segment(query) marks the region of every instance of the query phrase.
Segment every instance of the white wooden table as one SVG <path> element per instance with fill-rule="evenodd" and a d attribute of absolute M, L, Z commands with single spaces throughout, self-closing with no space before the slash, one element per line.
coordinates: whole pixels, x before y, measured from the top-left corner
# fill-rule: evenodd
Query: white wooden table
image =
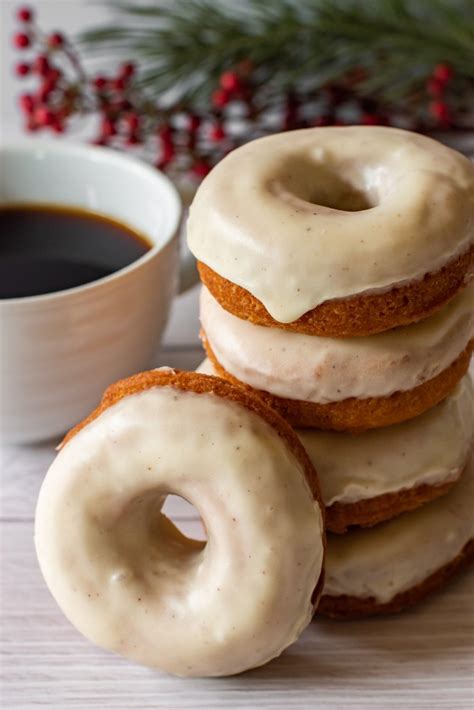
<path fill-rule="evenodd" d="M 181 680 L 140 667 L 95 648 L 78 634 L 60 612 L 41 579 L 33 548 L 33 522 L 35 502 L 41 481 L 54 455 L 54 442 L 38 446 L 5 448 L 1 452 L 0 516 L 1 708 L 36 708 L 122 710 L 157 708 L 322 708 L 363 710 L 389 708 L 445 708 L 449 710 L 471 710 L 474 706 L 474 617 L 473 608 L 474 574 L 466 574 L 422 606 L 400 616 L 352 623 L 321 620 L 313 623 L 300 640 L 280 658 L 264 667 L 233 678 L 210 680 Z M 176 300 L 159 363 L 193 369 L 203 357 L 197 339 L 197 289 Z M 188 535 L 199 534 L 200 527 L 195 515 L 175 500 L 169 511 Z"/>

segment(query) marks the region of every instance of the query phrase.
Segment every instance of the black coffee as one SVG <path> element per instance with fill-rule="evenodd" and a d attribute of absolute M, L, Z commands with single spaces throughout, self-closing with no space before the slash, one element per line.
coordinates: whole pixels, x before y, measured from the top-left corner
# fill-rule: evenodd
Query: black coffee
<path fill-rule="evenodd" d="M 146 239 L 120 223 L 93 213 L 73 208 L 46 206 L 18 206 L 0 207 L 0 299 L 32 296 L 60 291 L 82 285 L 104 277 L 128 265 L 146 253 L 152 246 Z"/>

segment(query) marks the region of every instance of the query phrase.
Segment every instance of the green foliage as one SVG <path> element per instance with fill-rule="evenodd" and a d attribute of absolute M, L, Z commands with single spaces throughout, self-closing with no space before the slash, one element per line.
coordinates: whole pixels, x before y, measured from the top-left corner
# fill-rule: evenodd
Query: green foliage
<path fill-rule="evenodd" d="M 461 101 L 474 80 L 474 0 L 155 0 L 151 2 L 111 3 L 116 18 L 114 25 L 90 30 L 79 39 L 90 50 L 113 50 L 140 62 L 140 83 L 158 96 L 172 89 L 184 103 L 204 106 L 222 71 L 233 68 L 242 60 L 251 60 L 255 68 L 253 80 L 260 89 L 260 101 L 270 102 L 290 88 L 308 94 L 356 68 L 366 70 L 366 77 L 358 86 L 359 92 L 390 104 L 410 99 L 421 89 L 436 63 L 449 63 L 457 75 L 452 89 Z"/>

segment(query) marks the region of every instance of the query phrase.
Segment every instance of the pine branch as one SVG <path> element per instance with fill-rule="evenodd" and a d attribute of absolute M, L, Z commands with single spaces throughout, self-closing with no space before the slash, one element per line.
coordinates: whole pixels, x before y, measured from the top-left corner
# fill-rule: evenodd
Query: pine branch
<path fill-rule="evenodd" d="M 111 26 L 94 28 L 75 42 L 62 32 L 47 36 L 36 22 L 13 37 L 18 50 L 34 50 L 37 56 L 15 66 L 19 78 L 33 74 L 38 83 L 37 91 L 20 95 L 20 104 L 28 131 L 51 130 L 59 134 L 71 129 L 73 119 L 94 115 L 99 129 L 94 143 L 143 151 L 159 169 L 201 180 L 226 153 L 256 136 L 311 126 L 361 124 L 401 126 L 426 133 L 437 129 L 464 130 L 472 125 L 474 114 L 474 63 L 470 62 L 474 43 L 474 0 L 146 0 L 111 5 L 116 18 Z M 119 68 L 106 74 L 87 71 L 82 59 L 93 51 L 121 54 Z M 79 42 L 86 51 L 78 51 Z"/>
<path fill-rule="evenodd" d="M 472 0 L 271 0 L 243 0 L 239 2 L 222 2 L 207 0 L 156 0 L 153 4 L 115 3 L 111 6 L 117 17 L 113 27 L 102 27 L 84 33 L 80 38 L 89 50 L 124 52 L 139 59 L 143 66 L 140 78 L 142 86 L 160 94 L 173 88 L 182 102 L 205 105 L 220 74 L 244 59 L 250 60 L 256 68 L 256 79 L 266 90 L 266 97 L 282 93 L 290 87 L 297 91 L 300 84 L 315 90 L 355 67 L 367 70 L 368 78 L 359 85 L 360 92 L 390 103 L 410 94 L 424 82 L 435 64 L 441 61 L 450 64 L 456 73 L 459 93 L 474 79 L 474 5 Z"/>

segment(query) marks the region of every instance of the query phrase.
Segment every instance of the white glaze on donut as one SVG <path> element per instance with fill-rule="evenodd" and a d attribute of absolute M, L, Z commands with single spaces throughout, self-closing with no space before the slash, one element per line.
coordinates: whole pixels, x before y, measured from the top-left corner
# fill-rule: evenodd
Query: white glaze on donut
<path fill-rule="evenodd" d="M 441 403 L 420 416 L 401 424 L 374 430 L 355 436 L 349 434 L 314 430 L 301 430 L 297 432 L 318 474 L 324 502 L 327 507 L 336 502 L 348 504 L 386 494 L 414 488 L 423 485 L 439 485 L 455 479 L 461 474 L 470 454 L 474 433 L 473 389 L 470 376 L 466 375 L 450 396 Z"/>
<path fill-rule="evenodd" d="M 86 636 L 99 645 L 137 661 L 185 676 L 232 674 L 259 665 L 276 656 L 299 636 L 312 617 L 311 597 L 323 563 L 323 534 L 321 513 L 307 485 L 301 466 L 278 433 L 256 414 L 233 402 L 211 394 L 197 394 L 168 387 L 159 387 L 128 396 L 111 406 L 72 438 L 59 453 L 43 482 L 36 513 L 36 546 L 41 568 L 50 590 L 69 619 Z M 207 545 L 186 539 L 160 511 L 167 493 L 179 494 L 197 506 L 209 535 Z"/>
<path fill-rule="evenodd" d="M 200 187 L 191 206 L 187 229 L 189 246 L 195 256 L 225 278 L 245 288 L 261 301 L 274 319 L 284 323 L 293 321 L 325 301 L 376 290 L 385 290 L 439 270 L 448 262 L 468 249 L 474 238 L 474 166 L 467 158 L 427 137 L 394 128 L 353 126 L 306 129 L 276 135 L 253 141 L 232 152 L 216 166 Z"/>
<path fill-rule="evenodd" d="M 474 332 L 474 285 L 470 285 L 439 311 L 423 321 L 370 336 L 347 338 L 327 338 L 307 335 L 256 325 L 236 317 L 224 310 L 204 287 L 202 292 L 200 314 L 206 337 L 219 363 L 237 379 L 256 388 L 284 398 L 320 403 L 336 402 L 349 398 L 387 397 L 398 391 L 407 391 L 434 377 L 450 365 L 466 347 Z"/>
<path fill-rule="evenodd" d="M 210 375 L 217 376 L 215 369 L 212 363 L 209 358 L 205 358 L 199 365 L 196 369 L 197 373 Z"/>
<path fill-rule="evenodd" d="M 452 561 L 474 536 L 474 466 L 473 461 L 459 481 L 448 494 L 419 508 L 373 528 L 364 530 L 352 530 L 344 535 L 329 535 L 325 572 L 324 595 L 334 596 L 347 595 L 358 598 L 373 598 L 379 603 L 387 603 L 397 595 L 422 583 L 432 574 Z"/>
<path fill-rule="evenodd" d="M 344 433 L 318 430 L 296 430 L 318 474 L 323 500 L 327 507 L 336 502 L 347 504 L 370 499 L 386 494 L 414 488 L 423 485 L 439 485 L 456 479 L 461 473 L 471 452 L 474 432 L 473 386 L 471 377 L 468 373 L 445 400 L 420 416 L 403 423 L 353 435 Z M 215 374 L 212 363 L 207 359 L 202 362 L 197 371 L 207 374 Z"/>

